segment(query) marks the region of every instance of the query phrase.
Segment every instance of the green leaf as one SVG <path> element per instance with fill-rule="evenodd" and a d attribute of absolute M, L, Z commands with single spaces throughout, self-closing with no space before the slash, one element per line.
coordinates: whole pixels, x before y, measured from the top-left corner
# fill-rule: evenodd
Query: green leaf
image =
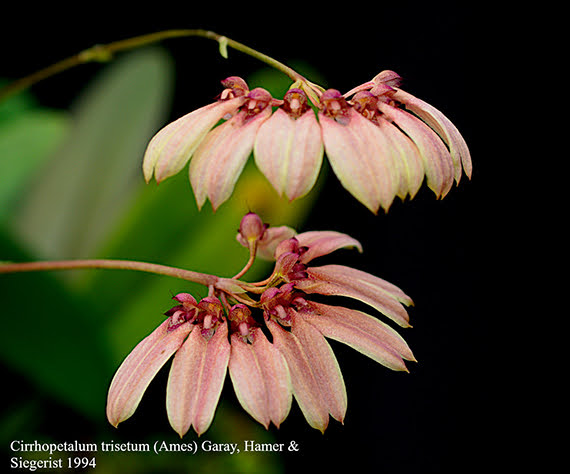
<path fill-rule="evenodd" d="M 101 333 L 93 322 L 96 318 L 87 314 L 94 310 L 85 300 L 69 292 L 52 274 L 44 273 L 28 274 L 0 274 L 0 288 L 2 328 L 0 332 L 0 357 L 3 363 L 27 377 L 42 391 L 65 402 L 87 416 L 98 417 L 105 402 L 109 376 L 112 371 L 105 341 L 101 337 Z M 22 251 L 0 231 L 0 256 L 9 255 L 11 259 L 21 261 L 30 260 L 30 256 Z"/>
<path fill-rule="evenodd" d="M 120 221 L 141 184 L 140 164 L 148 139 L 162 124 L 167 111 L 172 83 L 171 65 L 168 57 L 160 49 L 145 49 L 125 56 L 108 66 L 75 103 L 72 117 L 74 121 L 72 133 L 58 154 L 41 170 L 35 183 L 22 198 L 19 214 L 12 219 L 13 228 L 34 253 L 46 258 L 88 257 L 100 246 L 116 223 Z"/>
<path fill-rule="evenodd" d="M 69 121 L 66 113 L 54 110 L 38 109 L 12 115 L 12 119 L 0 121 L 0 221 L 5 220 L 17 202 L 20 195 L 24 194 L 31 185 L 31 179 L 37 169 L 44 165 L 46 161 L 61 143 L 69 131 Z"/>

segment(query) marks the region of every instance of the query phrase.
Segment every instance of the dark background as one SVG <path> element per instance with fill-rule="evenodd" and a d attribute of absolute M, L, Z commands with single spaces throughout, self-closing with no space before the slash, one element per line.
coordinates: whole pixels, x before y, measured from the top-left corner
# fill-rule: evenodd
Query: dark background
<path fill-rule="evenodd" d="M 372 78 L 383 69 L 394 69 L 404 78 L 402 88 L 444 112 L 456 125 L 470 146 L 474 167 L 472 180 L 464 179 L 440 202 L 425 186 L 412 202 L 396 202 L 387 214 L 372 215 L 339 185 L 332 173 L 305 227 L 309 230 L 336 229 L 350 234 L 362 241 L 365 252 L 350 263 L 401 286 L 416 302 L 410 311 L 413 328 L 402 331 L 420 363 L 410 365 L 410 374 L 392 373 L 352 350 L 333 343 L 347 386 L 349 406 L 344 427 L 332 420 L 324 436 L 309 427 L 296 407 L 276 435 L 281 441 L 297 440 L 301 452 L 284 456 L 287 473 L 309 466 L 320 470 L 370 468 L 383 473 L 491 472 L 491 467 L 511 468 L 519 453 L 510 441 L 517 429 L 511 416 L 512 406 L 506 391 L 509 377 L 502 360 L 508 351 L 504 323 L 511 318 L 498 297 L 508 270 L 509 223 L 504 200 L 509 193 L 498 186 L 506 165 L 497 140 L 497 120 L 490 115 L 490 87 L 496 83 L 502 53 L 512 42 L 493 10 L 483 10 L 466 3 L 449 4 L 439 2 L 352 4 L 250 4 L 159 3 L 122 8 L 117 4 L 89 4 L 16 12 L 13 23 L 3 32 L 3 76 L 16 78 L 96 44 L 172 28 L 204 28 L 223 34 L 290 64 L 303 61 L 319 72 L 325 86 L 345 91 Z M 216 42 L 203 39 L 174 39 L 162 43 L 176 61 L 177 83 L 171 119 L 206 103 L 219 92 L 219 80 L 230 75 L 246 75 L 260 66 L 257 62 L 232 49 L 228 60 L 218 56 Z M 100 64 L 82 66 L 36 86 L 32 89 L 43 105 L 66 108 Z M 163 404 L 163 385 L 150 392 L 135 421 L 122 433 L 126 441 L 140 430 L 168 430 L 165 418 L 152 422 L 153 403 Z M 51 426 L 69 438 L 82 429 L 81 419 L 59 420 Z M 227 386 L 222 397 L 231 400 L 234 393 Z"/>

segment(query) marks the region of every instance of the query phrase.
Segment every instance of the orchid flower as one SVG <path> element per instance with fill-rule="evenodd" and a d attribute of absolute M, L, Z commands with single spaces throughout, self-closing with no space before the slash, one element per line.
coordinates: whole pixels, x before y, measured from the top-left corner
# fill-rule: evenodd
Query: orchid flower
<path fill-rule="evenodd" d="M 188 293 L 180 293 L 173 298 L 179 303 L 165 313 L 167 318 L 128 355 L 113 378 L 108 392 L 107 417 L 114 427 L 133 415 L 145 391 L 160 369 L 173 357 L 167 387 L 167 413 L 171 426 L 182 437 L 192 427 L 200 435 L 207 430 L 213 419 L 225 378 L 228 372 L 240 405 L 257 421 L 267 428 L 271 423 L 279 427 L 289 414 L 293 398 L 297 402 L 309 425 L 324 432 L 331 417 L 343 423 L 347 408 L 347 395 L 340 367 L 326 338 L 333 339 L 346 344 L 392 370 L 407 371 L 405 360 L 415 360 L 407 344 L 391 326 L 362 311 L 314 300 L 317 295 L 331 296 L 340 295 L 364 302 L 402 327 L 409 327 L 406 307 L 413 301 L 397 287 L 379 278 L 356 269 L 339 265 L 312 266 L 313 260 L 339 249 L 351 247 L 362 251 L 360 243 L 348 235 L 332 231 L 313 231 L 287 236 L 291 228 L 277 227 L 274 235 L 283 236 L 277 245 L 273 236 L 265 237 L 271 231 L 256 214 L 249 213 L 243 218 L 237 240 L 255 255 L 258 249 L 272 249 L 275 264 L 272 274 L 262 282 L 246 283 L 234 278 L 215 284 L 211 295 L 198 301 Z"/>
<path fill-rule="evenodd" d="M 150 142 L 143 161 L 143 169 L 147 183 L 153 176 L 159 182 L 176 173 L 190 160 L 190 179 L 199 209 L 209 199 L 214 210 L 229 198 L 249 155 L 253 154 L 257 166 L 279 194 L 293 200 L 306 195 L 313 187 L 318 177 L 325 153 L 341 184 L 358 200 L 376 214 L 380 208 L 388 210 L 396 196 L 403 200 L 416 195 L 425 177 L 429 187 L 439 199 L 448 193 L 454 182 L 459 183 L 462 173 L 470 177 L 472 172 L 471 157 L 465 141 L 455 126 L 437 109 L 399 88 L 401 78 L 392 71 L 383 71 L 371 80 L 344 94 L 334 89 L 325 90 L 307 82 L 296 81 L 282 99 L 275 99 L 262 88 L 250 90 L 243 78 L 231 77 L 221 82 L 225 88 L 216 103 L 205 106 L 166 126 Z M 215 127 L 216 122 L 223 119 L 227 120 Z"/>

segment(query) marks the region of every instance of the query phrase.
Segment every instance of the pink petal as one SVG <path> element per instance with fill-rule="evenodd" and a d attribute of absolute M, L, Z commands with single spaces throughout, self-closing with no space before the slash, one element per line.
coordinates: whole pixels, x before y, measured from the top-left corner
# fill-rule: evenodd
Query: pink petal
<path fill-rule="evenodd" d="M 362 252 L 362 246 L 357 240 L 345 234 L 333 231 L 308 231 L 295 236 L 301 247 L 308 246 L 308 250 L 300 257 L 300 262 L 305 264 L 318 257 L 325 255 L 342 248 L 353 247 L 357 248 L 359 252 Z"/>
<path fill-rule="evenodd" d="M 454 166 L 449 152 L 437 134 L 423 122 L 414 116 L 402 110 L 378 101 L 378 109 L 389 119 L 394 121 L 412 140 L 416 145 L 424 162 L 424 166 L 426 173 L 428 186 L 439 197 L 445 196 L 452 186 L 454 177 Z"/>
<path fill-rule="evenodd" d="M 408 371 L 402 359 L 415 361 L 413 354 L 404 340 L 395 330 L 373 317 L 362 312 L 342 307 L 326 305 L 309 301 L 310 310 L 302 313 L 306 321 L 317 328 L 325 336 L 346 344 L 385 366 L 394 370 Z"/>
<path fill-rule="evenodd" d="M 280 195 L 285 194 L 290 201 L 307 194 L 316 182 L 322 162 L 323 154 L 323 147 L 320 127 L 312 110 L 308 111 L 297 119 L 291 118 L 288 113 L 281 109 L 277 109 L 271 117 L 260 128 L 256 138 L 254 149 L 255 160 L 258 167 Z"/>
<path fill-rule="evenodd" d="M 137 408 L 143 395 L 151 381 L 166 362 L 180 347 L 192 328 L 191 324 L 183 324 L 170 332 L 168 329 L 170 325 L 170 317 L 138 344 L 123 362 L 116 373 L 110 385 L 107 402 L 107 416 L 110 423 L 115 427 L 121 422 L 129 418 Z"/>
<path fill-rule="evenodd" d="M 266 427 L 272 422 L 278 427 L 286 418 L 290 410 L 292 398 L 292 391 L 289 370 L 281 353 L 267 339 L 261 330 L 257 329 L 253 336 L 253 343 L 249 344 L 236 334 L 231 335 L 231 354 L 229 364 L 229 372 L 238 399 L 243 408 L 255 419 Z"/>
<path fill-rule="evenodd" d="M 273 337 L 273 343 L 284 356 L 290 371 L 293 393 L 309 425 L 323 432 L 328 425 L 329 413 L 337 420 L 343 421 L 346 410 L 346 393 L 342 376 L 335 357 L 327 342 L 319 332 L 300 318 L 293 315 L 293 332 L 287 332 L 271 319 L 267 324 Z"/>
<path fill-rule="evenodd" d="M 180 118 L 161 129 L 151 140 L 147 148 L 143 161 L 143 171 L 146 181 L 149 182 L 154 174 L 158 182 L 176 174 L 185 166 L 199 144 L 213 126 L 227 114 L 235 111 L 244 102 L 243 96 L 230 100 L 217 102 L 198 109 Z"/>
<path fill-rule="evenodd" d="M 286 226 L 280 226 L 276 227 L 269 227 L 266 231 L 264 236 L 260 242 L 259 242 L 257 255 L 261 258 L 267 260 L 275 260 L 275 252 L 278 245 L 283 241 L 291 238 L 295 236 L 296 232 L 293 228 Z"/>
<path fill-rule="evenodd" d="M 378 119 L 378 125 L 383 131 L 393 147 L 395 154 L 395 165 L 400 169 L 400 183 L 398 191 L 399 197 L 403 199 L 408 194 L 413 198 L 417 193 L 421 186 L 425 173 L 423 162 L 419 151 L 417 147 L 408 136 L 404 134 L 394 125 L 390 122 L 380 117 Z"/>
<path fill-rule="evenodd" d="M 230 353 L 227 325 L 224 321 L 217 329 L 215 333 L 208 342 L 203 336 L 197 326 L 177 353 L 172 364 L 167 387 L 167 410 L 170 423 L 174 430 L 182 437 L 192 425 L 199 435 L 206 431 L 211 423 L 223 386 Z"/>
<path fill-rule="evenodd" d="M 296 336 L 308 360 L 310 361 L 312 370 L 318 385 L 321 390 L 322 402 L 328 409 L 332 417 L 338 421 L 343 422 L 346 413 L 347 405 L 347 396 L 343 377 L 339 366 L 335 356 L 330 346 L 321 333 L 305 321 L 302 316 L 297 313 L 293 313 L 292 318 L 292 334 Z"/>
<path fill-rule="evenodd" d="M 293 228 L 286 226 L 280 226 L 276 227 L 270 227 L 266 229 L 262 239 L 258 243 L 257 252 L 257 256 L 265 260 L 274 261 L 275 259 L 275 251 L 277 247 L 282 241 L 287 240 L 295 236 L 297 233 Z M 248 248 L 250 244 L 238 233 L 235 238 L 243 247 Z"/>
<path fill-rule="evenodd" d="M 271 114 L 271 107 L 267 107 L 259 113 L 245 121 L 246 111 L 241 111 L 229 120 L 212 130 L 201 143 L 195 153 L 190 165 L 189 174 L 192 187 L 194 191 L 198 206 L 200 209 L 208 197 L 214 210 L 229 198 L 253 148 L 255 136 L 260 126 Z"/>
<path fill-rule="evenodd" d="M 373 212 L 376 213 L 381 204 L 385 210 L 389 207 L 396 194 L 399 183 L 396 166 L 394 166 L 391 147 L 387 145 L 385 138 L 375 125 L 353 109 L 349 109 L 349 120 L 347 124 L 340 123 L 320 112 L 319 119 L 321 124 L 325 149 L 333 170 L 343 186 L 361 202 Z"/>
<path fill-rule="evenodd" d="M 406 108 L 422 119 L 427 124 L 436 131 L 449 147 L 451 156 L 455 167 L 455 176 L 456 182 L 459 182 L 461 175 L 461 165 L 469 179 L 472 173 L 472 164 L 469 150 L 462 136 L 453 123 L 442 113 L 434 107 L 404 91 L 398 89 L 393 96 L 394 99 L 404 104 Z"/>
<path fill-rule="evenodd" d="M 310 294 L 336 295 L 350 297 L 367 303 L 403 327 L 409 327 L 409 317 L 406 311 L 400 303 L 408 305 L 413 301 L 398 288 L 386 281 L 365 272 L 341 265 L 327 265 L 319 267 L 311 267 L 307 268 L 308 279 L 295 281 L 295 287 Z"/>

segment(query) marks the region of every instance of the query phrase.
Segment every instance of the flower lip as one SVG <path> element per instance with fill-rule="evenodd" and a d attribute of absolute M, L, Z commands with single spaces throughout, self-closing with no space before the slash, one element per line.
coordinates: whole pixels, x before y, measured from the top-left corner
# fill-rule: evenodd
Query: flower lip
<path fill-rule="evenodd" d="M 170 316 L 170 322 L 167 329 L 170 332 L 186 322 L 192 322 L 196 319 L 198 306 L 196 301 L 193 296 L 187 293 L 179 293 L 172 298 L 181 303 L 174 307 L 164 313 L 166 316 Z"/>
<path fill-rule="evenodd" d="M 369 91 L 361 91 L 356 93 L 350 102 L 353 106 L 355 110 L 370 120 L 373 120 L 379 112 L 377 106 L 378 101 L 378 97 Z"/>
<path fill-rule="evenodd" d="M 272 98 L 271 94 L 266 90 L 262 88 L 258 87 L 250 91 L 247 95 L 247 99 L 246 103 L 242 106 L 242 110 L 244 110 L 250 115 L 257 115 L 271 104 Z"/>
<path fill-rule="evenodd" d="M 230 322 L 230 334 L 236 334 L 241 337 L 244 341 L 247 340 L 251 342 L 252 330 L 260 325 L 253 318 L 251 311 L 248 306 L 240 303 L 240 304 L 233 305 L 228 314 L 228 319 Z"/>
<path fill-rule="evenodd" d="M 321 95 L 321 108 L 320 113 L 326 117 L 328 117 L 343 125 L 348 125 L 350 122 L 351 109 L 350 105 L 338 90 L 334 89 L 328 89 Z M 325 142 L 325 144 L 325 150 L 327 147 Z"/>
<path fill-rule="evenodd" d="M 285 95 L 283 99 L 284 102 L 281 108 L 288 113 L 290 117 L 298 118 L 310 109 L 307 97 L 305 93 L 302 89 L 292 88 Z"/>
<path fill-rule="evenodd" d="M 249 88 L 246 82 L 241 78 L 237 76 L 231 76 L 221 81 L 222 85 L 226 88 L 219 96 L 219 100 L 228 100 L 232 98 L 245 96 L 249 93 Z"/>

